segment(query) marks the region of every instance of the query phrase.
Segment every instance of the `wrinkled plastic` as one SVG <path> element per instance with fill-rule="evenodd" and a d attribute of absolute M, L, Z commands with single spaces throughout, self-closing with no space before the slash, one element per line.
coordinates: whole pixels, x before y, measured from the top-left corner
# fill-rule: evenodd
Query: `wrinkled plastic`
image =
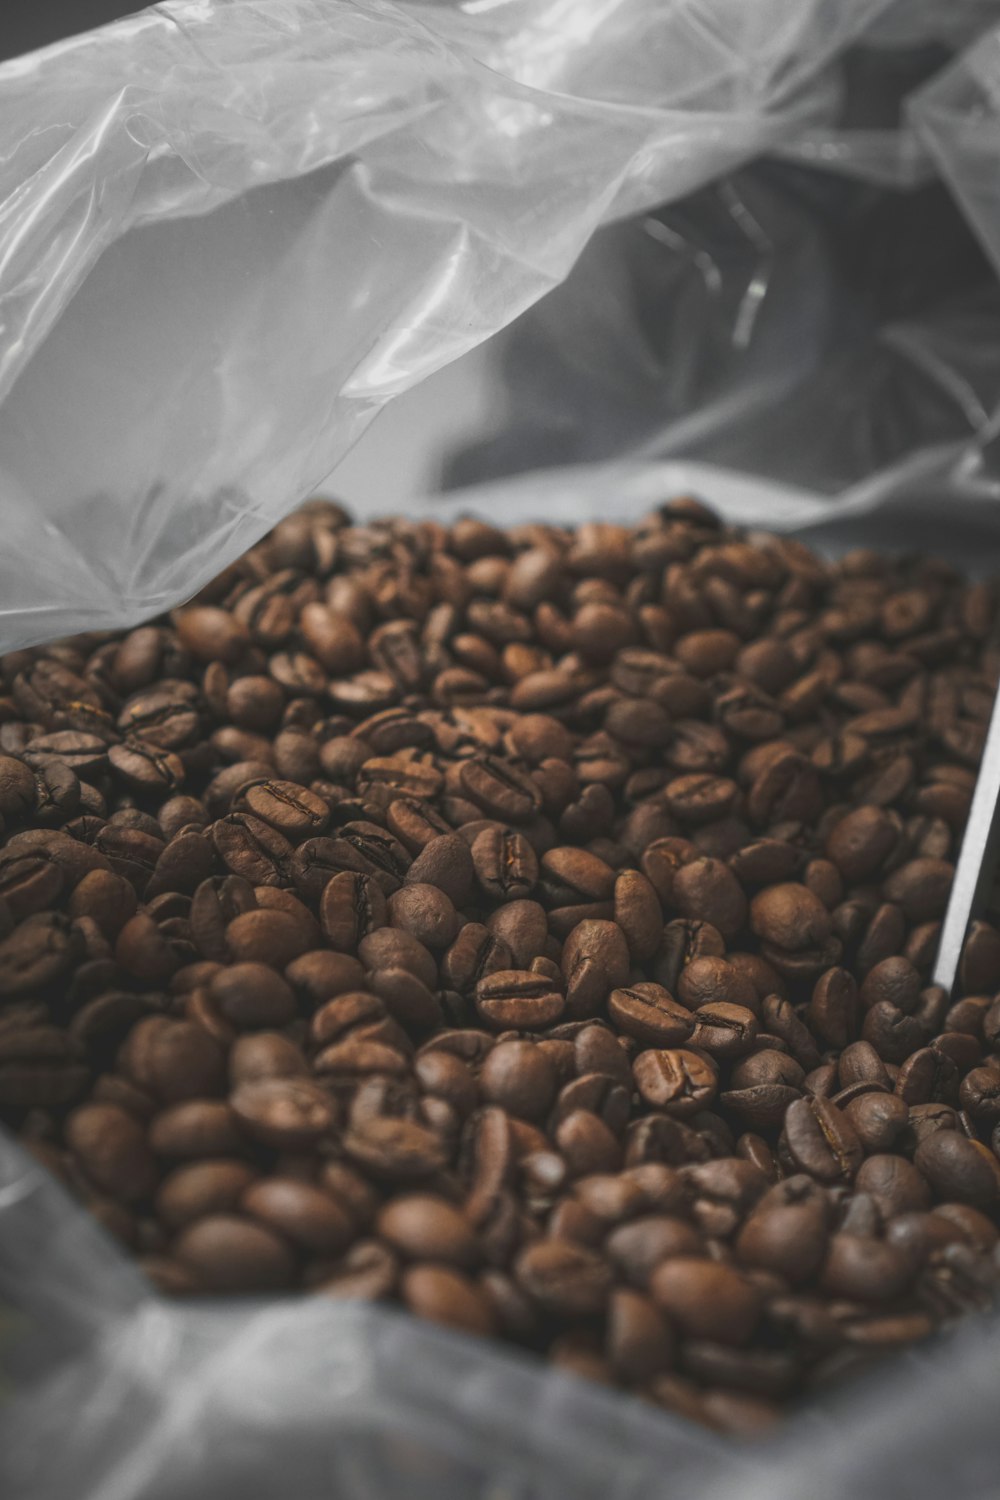
<path fill-rule="evenodd" d="M 0 1396 L 0 1491 L 6 1500 L 252 1500 L 499 1500 L 900 1500 L 938 1500 L 941 1494 L 988 1500 L 996 1493 L 995 1387 L 1000 1376 L 1000 1320 L 972 1318 L 956 1335 L 894 1358 L 889 1376 L 877 1370 L 807 1404 L 771 1439 L 751 1442 L 715 1436 L 680 1418 L 548 1368 L 533 1358 L 419 1322 L 394 1310 L 306 1297 L 253 1302 L 167 1302 L 154 1295 L 122 1252 L 0 1128 L 0 1375 L 6 1370 L 7 1401 Z M 672 494 L 700 494 L 733 522 L 791 532 L 828 553 L 881 542 L 905 520 L 908 546 L 930 546 L 960 567 L 988 566 L 1000 547 L 1000 507 L 959 501 L 943 534 L 938 503 L 861 495 L 833 513 L 824 497 L 693 463 L 563 470 L 487 486 L 455 496 L 460 511 L 514 524 L 540 517 L 565 525 L 608 516 L 632 522 Z M 444 518 L 454 509 L 449 497 L 419 505 L 416 513 Z"/>
<path fill-rule="evenodd" d="M 828 117 L 833 103 L 827 67 L 885 8 L 886 0 L 586 0 L 500 0 L 418 4 L 371 0 L 172 0 L 115 25 L 0 67 L 0 599 L 0 648 L 135 620 L 186 597 L 318 485 L 384 403 L 495 332 L 560 281 L 599 224 L 685 194 L 728 168 Z"/>

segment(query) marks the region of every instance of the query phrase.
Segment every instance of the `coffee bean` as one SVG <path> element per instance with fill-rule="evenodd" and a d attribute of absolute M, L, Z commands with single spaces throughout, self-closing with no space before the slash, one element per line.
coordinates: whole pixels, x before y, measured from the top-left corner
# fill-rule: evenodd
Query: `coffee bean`
<path fill-rule="evenodd" d="M 832 1183 L 852 1180 L 861 1163 L 863 1152 L 856 1134 L 842 1111 L 827 1100 L 813 1097 L 795 1101 L 789 1106 L 785 1117 L 784 1138 L 789 1152 L 799 1169 L 823 1182 Z"/>
<path fill-rule="evenodd" d="M 914 1165 L 939 1200 L 961 1202 L 977 1208 L 992 1210 L 1000 1199 L 1000 1165 L 993 1153 L 980 1143 L 967 1139 L 956 1130 L 938 1130 L 919 1143 L 914 1156 Z"/>
<path fill-rule="evenodd" d="M 156 1195 L 155 1206 L 157 1217 L 167 1230 L 176 1233 L 188 1224 L 209 1216 L 232 1214 L 237 1208 L 243 1194 L 255 1177 L 254 1169 L 247 1163 L 231 1158 L 206 1159 L 177 1168 L 164 1179 Z"/>
<path fill-rule="evenodd" d="M 402 1297 L 409 1310 L 418 1316 L 469 1333 L 488 1335 L 495 1331 L 496 1319 L 489 1298 L 475 1283 L 459 1272 L 444 1266 L 428 1264 L 418 1264 L 403 1272 L 401 1283 Z"/>
<path fill-rule="evenodd" d="M 320 899 L 319 914 L 324 934 L 333 948 L 346 953 L 356 952 L 359 943 L 372 932 L 385 924 L 388 918 L 386 899 L 381 887 L 373 877 L 344 869 L 326 884 Z"/>
<path fill-rule="evenodd" d="M 744 926 L 747 916 L 747 902 L 742 888 L 730 870 L 717 859 L 701 858 L 682 865 L 674 877 L 671 894 L 673 903 L 685 918 L 710 923 L 726 941 L 732 941 Z"/>
<path fill-rule="evenodd" d="M 760 1314 L 762 1299 L 753 1282 L 735 1268 L 706 1259 L 678 1256 L 662 1262 L 652 1274 L 650 1288 L 654 1300 L 688 1337 L 711 1339 L 723 1344 L 741 1344 L 752 1335 Z"/>
<path fill-rule="evenodd" d="M 281 1289 L 290 1283 L 294 1270 L 293 1255 L 285 1240 L 262 1225 L 241 1216 L 230 1214 L 213 1214 L 200 1219 L 184 1228 L 173 1243 L 172 1250 L 178 1261 L 191 1270 L 208 1289 L 222 1293 L 271 1291 Z"/>
<path fill-rule="evenodd" d="M 695 1027 L 690 1037 L 690 1043 L 693 1048 L 706 1051 L 714 1059 L 727 1060 L 744 1055 L 753 1047 L 758 1033 L 758 1023 L 754 1013 L 745 1007 L 721 1001 L 704 1003 L 694 1014 Z"/>
<path fill-rule="evenodd" d="M 321 1254 L 335 1253 L 346 1246 L 353 1236 L 354 1228 L 350 1215 L 327 1193 L 309 1183 L 292 1178 L 274 1176 L 262 1178 L 248 1186 L 243 1193 L 240 1205 L 245 1213 L 268 1228 L 278 1232 L 301 1250 Z"/>
<path fill-rule="evenodd" d="M 738 535 L 687 499 L 664 505 L 637 528 L 387 520 L 353 528 L 340 507 L 313 501 L 172 617 L 120 637 L 90 636 L 15 653 L 0 668 L 0 1114 L 170 1295 L 294 1288 L 402 1302 L 420 1315 L 525 1344 L 565 1368 L 626 1387 L 725 1432 L 758 1433 L 796 1391 L 992 1301 L 1000 1194 L 999 934 L 983 919 L 971 926 L 953 998 L 927 983 L 993 699 L 995 592 L 921 559 L 897 563 L 863 551 L 823 564 L 795 540 Z"/>
<path fill-rule="evenodd" d="M 551 980 L 545 976 L 522 970 L 498 970 L 481 979 L 476 986 L 476 1009 L 485 1023 L 497 1030 L 514 1029 L 521 1030 L 542 1028 L 552 1025 L 563 1013 L 566 1002 L 562 993 L 553 988 Z"/>
<path fill-rule="evenodd" d="M 78 1109 L 68 1118 L 66 1130 L 67 1143 L 78 1165 L 95 1188 L 127 1204 L 150 1197 L 156 1181 L 156 1167 L 142 1126 L 125 1111 L 110 1104 L 89 1104 Z"/>
<path fill-rule="evenodd" d="M 229 1105 L 238 1123 L 253 1140 L 280 1149 L 290 1149 L 311 1145 L 329 1133 L 335 1123 L 335 1110 L 332 1100 L 323 1090 L 304 1078 L 288 1076 L 280 1077 L 268 1076 L 239 1083 L 230 1096 Z"/>
<path fill-rule="evenodd" d="M 381 1210 L 376 1221 L 376 1231 L 406 1260 L 439 1262 L 459 1267 L 473 1266 L 479 1258 L 474 1231 L 463 1213 L 445 1199 L 429 1194 L 413 1194 L 396 1199 Z"/>
<path fill-rule="evenodd" d="M 236 1026 L 249 1029 L 279 1027 L 288 1023 L 296 1014 L 295 996 L 290 986 L 273 968 L 258 962 L 244 962 L 221 969 L 210 980 L 208 992 L 221 1013 Z"/>
<path fill-rule="evenodd" d="M 228 815 L 214 824 L 211 831 L 212 841 L 219 856 L 231 872 L 258 885 L 282 885 L 292 853 L 292 846 L 283 835 L 252 814 L 236 812 Z"/>
<path fill-rule="evenodd" d="M 633 1066 L 636 1087 L 644 1100 L 653 1107 L 662 1109 L 678 1119 L 688 1119 L 709 1104 L 716 1094 L 718 1082 L 716 1069 L 700 1054 L 682 1049 L 653 1049 L 639 1053 Z"/>
<path fill-rule="evenodd" d="M 692 1034 L 696 1019 L 687 1008 L 674 999 L 665 988 L 659 985 L 643 982 L 632 986 L 612 989 L 607 1002 L 608 1014 L 621 1031 L 650 1047 L 668 1048 L 682 1046 Z"/>
<path fill-rule="evenodd" d="M 799 1285 L 813 1279 L 825 1259 L 827 1240 L 827 1217 L 819 1203 L 812 1201 L 769 1207 L 762 1206 L 747 1219 L 737 1238 L 737 1251 L 740 1259 L 747 1264 L 783 1276 L 793 1285 Z"/>
<path fill-rule="evenodd" d="M 835 1296 L 858 1302 L 888 1302 L 898 1297 L 912 1277 L 912 1263 L 900 1250 L 880 1240 L 849 1233 L 838 1233 L 832 1237 L 821 1275 L 821 1286 Z"/>
<path fill-rule="evenodd" d="M 614 922 L 599 920 L 583 920 L 573 927 L 562 948 L 562 969 L 566 982 L 566 1003 L 568 1014 L 575 1017 L 585 1017 L 595 1015 L 609 992 L 623 984 L 628 975 L 629 959 L 627 944 L 623 932 Z"/>
<path fill-rule="evenodd" d="M 545 1312 L 561 1316 L 579 1317 L 597 1313 L 603 1309 L 610 1293 L 612 1280 L 610 1267 L 598 1254 L 577 1243 L 550 1237 L 529 1246 L 518 1256 L 514 1266 L 515 1281 L 528 1297 Z"/>
<path fill-rule="evenodd" d="M 630 1283 L 640 1288 L 647 1287 L 652 1273 L 659 1263 L 673 1257 L 697 1255 L 701 1247 L 700 1237 L 695 1229 L 681 1218 L 665 1215 L 648 1215 L 637 1218 L 613 1231 L 606 1240 L 606 1249 L 614 1263 Z"/>

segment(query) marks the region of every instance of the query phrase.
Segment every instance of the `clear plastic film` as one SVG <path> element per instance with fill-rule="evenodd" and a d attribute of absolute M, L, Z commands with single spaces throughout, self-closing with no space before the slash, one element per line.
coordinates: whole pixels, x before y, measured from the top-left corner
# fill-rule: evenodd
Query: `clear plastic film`
<path fill-rule="evenodd" d="M 507 0 L 426 5 L 369 0 L 176 0 L 0 68 L 0 508 L 0 647 L 133 621 L 188 596 L 324 478 L 384 403 L 494 333 L 563 278 L 598 224 L 679 196 L 830 114 L 828 64 L 885 9 L 885 0 L 802 0 Z"/>

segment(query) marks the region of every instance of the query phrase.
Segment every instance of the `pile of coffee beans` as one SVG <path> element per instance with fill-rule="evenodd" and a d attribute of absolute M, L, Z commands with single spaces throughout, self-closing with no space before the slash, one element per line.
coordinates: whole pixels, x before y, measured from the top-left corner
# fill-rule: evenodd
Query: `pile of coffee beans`
<path fill-rule="evenodd" d="M 386 1300 L 470 1333 L 501 1337 L 722 1430 L 756 1432 L 801 1394 L 992 1301 L 1000 1278 L 1000 932 L 974 923 L 953 997 L 930 984 L 930 970 L 1000 667 L 1000 591 L 925 557 L 892 561 L 864 550 L 827 564 L 794 540 L 726 528 L 701 503 L 679 498 L 634 528 L 392 520 L 354 527 L 338 505 L 317 502 L 288 520 L 180 611 L 127 633 L 83 636 L 11 655 L 0 663 L 0 1116 L 170 1294 L 281 1291 Z"/>

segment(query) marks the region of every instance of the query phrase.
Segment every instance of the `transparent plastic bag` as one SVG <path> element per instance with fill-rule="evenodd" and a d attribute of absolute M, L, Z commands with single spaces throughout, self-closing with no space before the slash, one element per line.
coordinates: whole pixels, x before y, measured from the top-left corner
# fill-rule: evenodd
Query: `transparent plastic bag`
<path fill-rule="evenodd" d="M 682 194 L 829 113 L 826 66 L 884 7 L 884 0 L 801 0 L 502 0 L 493 4 L 392 4 L 387 0 L 176 0 L 0 68 L 0 502 L 0 648 L 135 620 L 188 596 L 324 478 L 384 403 L 493 333 L 562 279 L 598 224 Z"/>
<path fill-rule="evenodd" d="M 427 514 L 469 509 L 505 520 L 637 514 L 675 490 L 695 488 L 738 520 L 792 529 L 823 546 L 929 544 L 968 566 L 996 557 L 1000 509 L 991 458 L 1000 394 L 993 281 L 956 231 L 945 265 L 920 264 L 943 295 L 877 316 L 835 262 L 830 233 L 847 202 L 881 214 L 934 212 L 933 199 L 867 199 L 866 191 L 941 178 L 999 266 L 1000 46 L 988 36 L 923 85 L 896 123 L 852 127 L 843 69 L 855 44 L 962 47 L 1000 16 L 992 1 L 906 7 L 865 0 L 483 0 L 422 5 L 371 0 L 182 0 L 0 70 L 0 650 L 77 629 L 125 625 L 185 598 L 315 488 L 382 406 L 511 322 L 579 267 L 537 312 L 535 405 L 506 412 L 519 464 L 585 459 L 589 467 L 437 497 Z M 308 1299 L 183 1305 L 160 1302 L 91 1221 L 0 1132 L 0 1491 L 15 1500 L 163 1500 L 287 1495 L 355 1500 L 636 1500 L 641 1497 L 935 1497 L 949 1486 L 972 1500 L 995 1493 L 997 1325 L 988 1320 L 796 1415 L 775 1439 L 754 1446 L 723 1439 L 505 1351 L 378 1310 Z M 692 453 L 737 463 L 738 476 L 672 464 L 603 470 L 592 459 Z M 804 169 L 818 161 L 851 173 L 861 187 Z M 782 166 L 742 167 L 765 151 L 786 158 Z"/>

